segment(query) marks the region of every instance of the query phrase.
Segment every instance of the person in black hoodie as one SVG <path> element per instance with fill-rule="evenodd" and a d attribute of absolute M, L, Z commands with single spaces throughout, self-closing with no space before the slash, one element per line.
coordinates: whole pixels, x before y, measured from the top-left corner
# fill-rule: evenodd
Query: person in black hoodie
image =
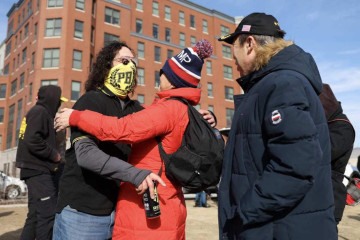
<path fill-rule="evenodd" d="M 346 203 L 346 198 L 347 192 L 346 188 L 342 182 L 344 177 L 343 175 L 352 152 L 355 138 L 355 132 L 353 127 L 346 115 L 343 112 L 340 102 L 336 98 L 332 90 L 328 84 L 323 84 L 323 90 L 319 97 L 325 111 L 326 118 L 328 122 L 331 146 L 331 157 L 332 179 L 335 206 L 334 215 L 337 225 L 341 220 Z"/>
<path fill-rule="evenodd" d="M 20 239 L 35 239 L 39 240 L 52 238 L 52 231 L 54 220 L 58 188 L 57 190 L 56 175 L 61 158 L 56 146 L 56 133 L 54 129 L 54 118 L 57 111 L 61 104 L 61 100 L 67 100 L 61 96 L 61 88 L 53 85 L 43 86 L 39 89 L 35 106 L 31 108 L 22 121 L 20 129 L 18 146 L 16 158 L 16 167 L 20 168 L 20 178 L 25 181 L 28 187 L 28 212 L 24 227 Z"/>

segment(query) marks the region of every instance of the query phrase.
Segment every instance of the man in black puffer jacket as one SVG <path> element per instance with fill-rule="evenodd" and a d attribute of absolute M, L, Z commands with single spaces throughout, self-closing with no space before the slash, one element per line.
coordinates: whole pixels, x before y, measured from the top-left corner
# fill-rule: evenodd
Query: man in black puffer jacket
<path fill-rule="evenodd" d="M 340 102 L 336 98 L 328 84 L 323 84 L 323 90 L 319 97 L 325 111 L 326 118 L 328 123 L 331 145 L 331 156 L 332 178 L 333 189 L 334 193 L 335 209 L 334 214 L 337 225 L 341 220 L 346 203 L 346 197 L 347 193 L 346 188 L 342 182 L 344 177 L 343 175 L 352 152 L 355 139 L 355 132 L 353 127 L 346 115 L 343 112 Z"/>
<path fill-rule="evenodd" d="M 19 134 L 19 139 L 16 160 L 16 166 L 21 169 L 20 174 L 20 178 L 25 181 L 28 187 L 28 215 L 20 239 L 51 239 L 57 199 L 57 191 L 56 174 L 61 157 L 56 148 L 56 133 L 54 129 L 54 118 L 57 111 L 61 104 L 61 100 L 66 101 L 61 95 L 61 88 L 53 85 L 41 87 L 38 92 L 36 105 L 30 109 L 22 121 Z"/>

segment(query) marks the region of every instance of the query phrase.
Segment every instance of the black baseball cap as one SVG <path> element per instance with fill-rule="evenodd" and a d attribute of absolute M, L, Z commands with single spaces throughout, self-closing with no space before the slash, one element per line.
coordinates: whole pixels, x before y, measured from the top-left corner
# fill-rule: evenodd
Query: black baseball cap
<path fill-rule="evenodd" d="M 271 15 L 268 15 L 264 13 L 252 13 L 245 17 L 239 24 L 234 32 L 230 34 L 223 36 L 218 39 L 220 41 L 224 41 L 227 43 L 232 44 L 239 35 L 243 34 L 262 35 L 273 36 L 277 38 L 283 38 L 285 34 L 285 31 L 281 30 L 278 22 L 276 18 Z"/>

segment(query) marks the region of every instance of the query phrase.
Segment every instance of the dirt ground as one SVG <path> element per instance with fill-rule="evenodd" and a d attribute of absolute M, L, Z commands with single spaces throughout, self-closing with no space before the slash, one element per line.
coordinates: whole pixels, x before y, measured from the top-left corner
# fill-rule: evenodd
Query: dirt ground
<path fill-rule="evenodd" d="M 217 205 L 211 199 L 208 203 L 212 206 L 209 208 L 197 208 L 193 207 L 195 201 L 191 200 L 187 200 L 186 203 L 188 211 L 186 234 L 187 240 L 218 240 L 217 211 Z M 18 240 L 24 223 L 27 212 L 27 208 L 26 204 L 0 204 L 0 240 Z M 346 207 L 343 219 L 339 226 L 339 240 L 360 240 L 360 206 L 351 207 Z"/>

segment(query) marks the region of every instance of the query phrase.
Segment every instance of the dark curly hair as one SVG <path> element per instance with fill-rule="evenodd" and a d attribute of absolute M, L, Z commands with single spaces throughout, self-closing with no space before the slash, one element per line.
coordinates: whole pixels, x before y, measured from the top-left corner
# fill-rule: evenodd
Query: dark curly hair
<path fill-rule="evenodd" d="M 101 49 L 98 54 L 96 60 L 92 66 L 92 69 L 85 84 L 85 88 L 86 92 L 93 90 L 95 90 L 100 87 L 104 85 L 105 78 L 106 78 L 109 72 L 112 67 L 112 62 L 119 50 L 123 47 L 127 48 L 135 55 L 133 50 L 124 42 L 120 41 L 112 41 L 106 46 Z M 137 83 L 135 75 L 135 87 Z"/>

